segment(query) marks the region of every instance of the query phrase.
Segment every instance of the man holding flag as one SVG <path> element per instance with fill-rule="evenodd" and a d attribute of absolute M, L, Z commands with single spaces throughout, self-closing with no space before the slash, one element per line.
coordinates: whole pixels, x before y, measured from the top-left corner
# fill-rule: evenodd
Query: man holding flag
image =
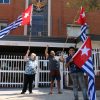
<path fill-rule="evenodd" d="M 92 49 L 90 36 L 89 38 L 86 34 L 87 27 L 86 20 L 85 11 L 83 7 L 81 7 L 80 15 L 77 21 L 76 22 L 81 25 L 81 34 L 80 36 L 83 43 L 83 44 L 77 52 L 73 57 L 73 61 L 77 66 L 78 67 L 84 71 L 88 76 L 88 92 L 89 100 L 96 100 L 96 96 L 95 83 L 95 76 L 94 72 L 93 63 L 91 55 L 92 55 Z"/>
<path fill-rule="evenodd" d="M 70 66 L 70 70 L 72 65 L 76 68 L 74 69 L 78 69 L 78 68 L 82 71 L 86 73 L 88 76 L 88 94 L 89 100 L 96 100 L 96 96 L 95 83 L 95 77 L 93 63 L 91 55 L 92 55 L 92 49 L 90 36 L 89 38 L 86 34 L 86 32 L 88 27 L 87 26 L 86 20 L 85 11 L 83 7 L 81 7 L 80 15 L 77 21 L 76 22 L 81 25 L 81 35 L 80 33 L 81 40 L 83 43 L 83 44 L 75 54 L 75 50 L 74 48 L 70 48 L 69 51 L 70 56 L 66 59 L 66 66 Z M 84 93 L 82 89 L 84 100 L 88 100 L 87 96 L 86 95 L 87 91 L 86 93 L 86 89 L 84 89 Z M 78 100 L 77 95 L 79 93 L 75 92 L 78 90 L 75 90 L 75 86 L 74 87 L 74 92 L 75 100 Z M 81 80 L 81 81 L 82 84 L 80 85 L 84 84 L 84 80 Z M 75 77 L 72 77 L 72 80 L 76 80 L 75 79 Z M 73 82 L 74 84 L 72 85 L 75 85 L 74 81 Z"/>
<path fill-rule="evenodd" d="M 69 50 L 68 57 L 66 59 L 66 65 L 65 63 L 66 67 L 69 67 L 71 79 L 72 79 L 73 85 L 74 98 L 76 98 L 73 100 L 79 100 L 78 95 L 78 83 L 79 83 L 81 88 L 84 100 L 88 100 L 86 86 L 85 85 L 84 72 L 79 68 L 77 66 L 73 61 L 72 58 L 74 56 L 75 52 L 75 48 L 74 47 L 70 47 Z M 79 61 L 78 62 L 79 64 Z"/>

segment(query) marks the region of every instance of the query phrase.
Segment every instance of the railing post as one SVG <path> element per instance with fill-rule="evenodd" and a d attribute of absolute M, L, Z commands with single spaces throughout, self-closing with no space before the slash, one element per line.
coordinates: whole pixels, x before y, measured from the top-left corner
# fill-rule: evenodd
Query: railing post
<path fill-rule="evenodd" d="M 38 64 L 37 69 L 37 71 L 35 77 L 35 88 L 38 88 L 39 78 L 39 61 L 37 56 L 36 58 Z"/>
<path fill-rule="evenodd" d="M 60 83 L 61 85 L 61 89 L 63 89 L 63 64 L 64 63 L 60 62 L 60 69 L 61 79 Z"/>
<path fill-rule="evenodd" d="M 67 69 L 66 80 L 67 82 L 66 83 L 68 88 L 69 82 L 69 74 L 68 76 L 69 72 L 67 67 Z"/>

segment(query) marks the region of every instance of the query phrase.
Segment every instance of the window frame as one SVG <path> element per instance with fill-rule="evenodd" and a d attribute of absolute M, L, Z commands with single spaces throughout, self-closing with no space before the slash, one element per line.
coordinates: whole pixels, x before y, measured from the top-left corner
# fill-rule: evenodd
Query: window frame
<path fill-rule="evenodd" d="M 3 27 L 7 27 L 8 24 L 6 22 L 0 22 L 0 32 L 2 30 L 2 28 L 1 28 L 3 26 Z M 4 29 L 4 28 L 3 29 Z"/>
<path fill-rule="evenodd" d="M 10 2 L 6 3 L 4 2 L 6 0 L 2 0 L 4 1 L 2 3 L 0 3 L 1 4 L 10 4 L 11 2 L 11 0 L 8 1 Z"/>
<path fill-rule="evenodd" d="M 81 32 L 81 25 L 73 24 L 67 24 L 66 29 L 67 35 L 70 37 L 75 37 L 76 38 L 80 36 Z M 86 33 L 87 34 L 89 34 L 89 25 Z M 75 28 L 76 28 L 76 29 L 75 30 Z"/>

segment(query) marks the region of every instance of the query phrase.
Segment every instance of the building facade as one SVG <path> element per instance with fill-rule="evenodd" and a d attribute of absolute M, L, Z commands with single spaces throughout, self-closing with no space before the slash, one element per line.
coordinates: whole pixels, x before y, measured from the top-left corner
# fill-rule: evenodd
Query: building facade
<path fill-rule="evenodd" d="M 13 30 L 9 33 L 9 35 L 1 39 L 1 45 L 3 46 L 7 45 L 8 46 L 28 46 L 37 47 L 35 46 L 41 47 L 40 42 L 43 42 L 42 45 L 44 47 L 48 44 L 52 47 L 57 47 L 62 48 L 66 47 L 66 48 L 71 45 L 74 46 L 76 41 L 77 35 L 77 28 L 79 31 L 80 27 L 73 22 L 78 18 L 79 12 L 78 13 L 79 7 L 69 7 L 69 0 L 19 0 L 21 1 L 15 0 L 0 0 L 0 30 L 2 29 L 15 20 L 16 20 L 17 17 L 22 14 L 23 11 L 31 4 L 33 4 L 32 24 L 32 26 L 26 25 Z M 100 27 L 99 29 L 100 21 L 99 22 L 100 14 L 100 10 L 96 10 L 98 11 L 89 12 L 86 14 L 87 18 L 87 22 L 89 27 L 88 31 L 89 35 L 92 35 L 93 45 L 94 48 L 96 48 L 100 45 L 99 38 L 97 40 L 96 37 L 100 37 Z M 29 39 L 30 31 L 32 36 L 31 39 L 31 43 L 29 43 Z M 55 42 L 59 44 L 52 43 L 50 42 Z M 71 43 L 67 45 L 66 42 L 69 43 Z M 55 41 L 52 41 L 52 37 L 53 39 Z M 78 48 L 80 45 L 80 43 L 77 44 L 79 45 Z M 72 0 L 73 2 L 76 0 Z M 33 42 L 35 39 L 35 43 Z M 71 41 L 69 40 L 73 40 L 74 41 Z M 40 8 L 38 7 L 39 5 L 40 7 Z"/>
<path fill-rule="evenodd" d="M 35 26 L 34 32 L 39 25 L 36 25 L 36 23 L 37 21 L 40 25 L 40 27 L 39 31 L 43 31 L 46 32 L 50 31 L 50 33 L 48 34 L 43 34 L 43 36 L 59 37 L 63 37 L 67 36 L 67 31 L 66 29 L 67 25 L 74 24 L 74 20 L 77 14 L 77 12 L 79 9 L 80 8 L 67 7 L 67 4 L 68 0 L 19 0 L 21 1 L 13 0 L 1 0 L 0 7 L 1 8 L 0 11 L 0 29 L 2 29 L 1 26 L 4 25 L 9 24 L 13 21 L 20 15 L 22 14 L 22 13 L 28 6 L 29 5 L 33 3 L 33 5 L 37 2 L 45 2 L 44 6 L 41 11 L 36 10 L 35 6 L 33 6 L 33 26 Z M 87 22 L 89 26 L 89 34 L 93 34 L 98 35 L 100 34 L 100 28 L 99 30 L 100 20 L 99 22 L 100 15 L 100 10 L 96 10 L 98 11 L 89 12 L 86 14 L 87 18 Z M 10 33 L 9 35 L 26 35 L 29 33 L 26 33 L 29 31 L 25 30 L 25 26 L 24 27 L 20 28 L 19 28 Z M 49 24 L 50 24 L 49 27 L 46 26 Z M 33 36 L 36 35 L 36 34 L 33 34 Z M 37 34 L 38 35 L 40 36 L 40 34 Z M 47 29 L 47 28 L 51 28 L 49 29 Z M 27 32 L 25 33 L 24 31 L 25 31 Z M 45 31 L 45 27 L 46 29 Z M 45 26 L 42 26 L 43 25 Z M 95 26 L 97 27 L 94 27 Z"/>

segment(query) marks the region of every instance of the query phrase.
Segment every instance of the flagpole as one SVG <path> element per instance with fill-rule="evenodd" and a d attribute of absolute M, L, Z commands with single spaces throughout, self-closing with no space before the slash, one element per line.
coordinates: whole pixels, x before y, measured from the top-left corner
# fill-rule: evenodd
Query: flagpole
<path fill-rule="evenodd" d="M 73 24 L 77 21 L 75 21 L 80 11 L 80 9 L 82 6 L 82 5 L 84 2 L 82 0 L 81 5 L 78 10 L 75 16 L 72 24 L 71 27 L 73 27 Z M 68 33 L 65 41 L 66 44 L 69 38 Z M 77 41 L 75 41 L 76 45 L 75 43 L 75 49 L 77 46 Z M 64 52 L 65 47 L 64 46 L 62 52 Z"/>
<path fill-rule="evenodd" d="M 80 13 L 80 9 L 81 9 L 84 2 L 85 1 L 82 1 L 78 11 L 77 12 L 77 13 L 74 19 L 74 23 L 76 23 L 76 19 L 79 13 Z M 75 40 L 75 49 L 77 46 L 77 40 Z"/>
<path fill-rule="evenodd" d="M 82 20 L 78 21 L 81 23 L 78 24 L 82 25 L 81 33 L 82 31 L 81 36 L 81 39 L 83 43 L 83 44 L 75 54 L 73 57 L 73 59 L 74 63 L 78 66 L 81 66 L 83 71 L 88 75 L 88 92 L 89 100 L 96 100 L 96 96 L 95 83 L 95 76 L 93 68 L 92 56 L 90 54 L 86 61 L 84 60 L 82 60 L 83 63 L 84 61 L 83 65 L 78 65 L 78 63 L 77 61 L 76 63 L 77 59 L 75 61 L 75 57 L 79 59 L 77 55 L 79 55 L 79 53 L 82 49 L 83 45 L 85 48 L 88 40 L 89 41 L 92 42 L 90 41 L 91 39 L 90 38 L 86 36 L 86 30 L 84 33 L 83 29 L 84 30 L 86 29 L 82 27 L 86 27 L 83 25 L 85 25 L 85 21 L 84 23 L 82 22 L 80 21 Z M 89 47 L 91 51 L 92 51 L 92 48 Z M 81 60 L 79 61 L 81 62 Z M 81 15 L 81 12 L 80 13 Z"/>
<path fill-rule="evenodd" d="M 71 27 L 73 27 L 73 23 L 74 24 L 77 17 L 79 13 L 80 9 L 79 7 L 79 10 L 77 12 L 76 16 L 75 16 L 72 24 Z M 68 33 L 65 41 L 65 43 L 67 43 L 69 38 Z M 62 52 L 64 52 L 65 47 L 64 46 Z M 76 49 L 76 45 L 77 45 L 76 43 L 75 47 Z"/>
<path fill-rule="evenodd" d="M 30 51 L 30 45 L 32 34 L 32 19 L 33 7 L 33 3 L 32 5 L 31 13 L 30 20 L 30 26 L 31 28 L 29 36 L 29 44 L 28 48 Z"/>

